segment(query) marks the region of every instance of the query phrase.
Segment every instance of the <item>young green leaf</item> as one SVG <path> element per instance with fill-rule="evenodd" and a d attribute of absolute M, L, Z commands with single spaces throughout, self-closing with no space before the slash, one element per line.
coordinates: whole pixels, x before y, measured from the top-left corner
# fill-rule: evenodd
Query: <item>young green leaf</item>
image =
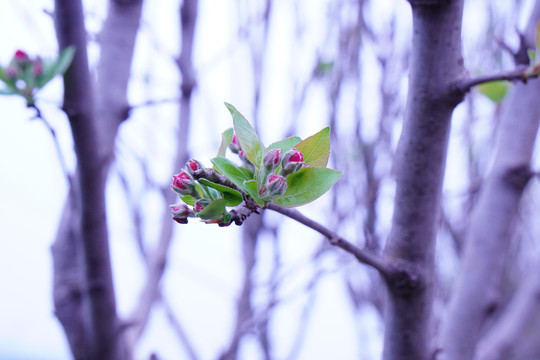
<path fill-rule="evenodd" d="M 234 133 L 234 132 L 233 128 L 229 128 L 222 133 L 222 139 L 220 147 L 218 152 L 217 157 L 225 157 L 227 149 L 232 140 Z"/>
<path fill-rule="evenodd" d="M 61 51 L 58 58 L 54 61 L 50 62 L 44 62 L 44 74 L 37 78 L 36 83 L 36 87 L 41 88 L 56 76 L 63 74 L 67 70 L 71 63 L 75 54 L 75 46 L 71 46 Z"/>
<path fill-rule="evenodd" d="M 189 195 L 182 195 L 184 196 L 179 196 L 182 201 L 186 204 L 192 206 L 193 206 L 196 200 L 196 199 Z"/>
<path fill-rule="evenodd" d="M 287 177 L 287 189 L 285 194 L 273 200 L 274 203 L 287 207 L 294 207 L 306 204 L 318 198 L 330 189 L 340 177 L 342 173 L 333 169 L 308 167 L 292 174 Z"/>
<path fill-rule="evenodd" d="M 243 191 L 246 191 L 244 187 L 244 182 L 251 179 L 250 177 L 235 165 L 227 159 L 222 157 L 217 157 L 211 160 L 216 170 L 217 171 L 225 176 L 230 180 Z"/>
<path fill-rule="evenodd" d="M 247 157 L 255 167 L 259 167 L 262 160 L 263 145 L 262 144 L 253 128 L 243 115 L 231 104 L 225 103 L 226 106 L 229 110 L 233 118 L 234 129 L 241 147 Z"/>
<path fill-rule="evenodd" d="M 226 207 L 225 209 L 226 199 L 219 199 L 212 202 L 208 205 L 201 211 L 196 215 L 200 218 L 204 220 L 218 219 L 226 213 Z"/>
<path fill-rule="evenodd" d="M 509 86 L 507 82 L 501 81 L 494 81 L 490 82 L 484 83 L 478 86 L 481 93 L 487 97 L 492 101 L 496 103 L 500 103 L 506 95 Z"/>
<path fill-rule="evenodd" d="M 529 65 L 533 65 L 535 61 L 536 55 L 536 51 L 532 49 L 528 49 L 527 52 L 527 53 L 529 60 Z"/>
<path fill-rule="evenodd" d="M 295 147 L 303 154 L 305 163 L 312 167 L 319 168 L 324 168 L 327 164 L 330 152 L 330 127 L 326 127 L 314 135 L 313 135 L 305 139 L 297 145 Z"/>
<path fill-rule="evenodd" d="M 535 40 L 537 50 L 538 49 L 540 49 L 540 22 L 538 22 L 536 29 Z"/>
<path fill-rule="evenodd" d="M 229 187 L 209 181 L 206 179 L 201 178 L 201 179 L 197 180 L 202 184 L 212 188 L 218 190 L 226 201 L 226 206 L 234 206 L 238 205 L 243 201 L 241 193 Z"/>
<path fill-rule="evenodd" d="M 268 146 L 265 150 L 265 154 L 272 149 L 276 148 L 281 149 L 283 153 L 291 149 L 301 142 L 301 140 L 299 137 L 293 136 L 273 143 Z"/>

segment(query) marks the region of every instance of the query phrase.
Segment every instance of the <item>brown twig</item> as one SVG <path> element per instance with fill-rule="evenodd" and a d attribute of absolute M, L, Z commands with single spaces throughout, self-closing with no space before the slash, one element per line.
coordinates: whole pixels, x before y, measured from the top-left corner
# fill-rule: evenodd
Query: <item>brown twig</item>
<path fill-rule="evenodd" d="M 467 79 L 460 82 L 456 85 L 457 91 L 464 94 L 469 91 L 472 87 L 480 85 L 486 83 L 496 81 L 500 81 L 525 82 L 529 79 L 533 79 L 537 78 L 537 75 L 527 74 L 524 67 L 521 67 L 514 70 L 497 74 L 485 75 Z"/>
<path fill-rule="evenodd" d="M 269 203 L 266 208 L 275 211 L 293 219 L 309 227 L 327 237 L 331 245 L 339 247 L 352 255 L 360 262 L 371 266 L 380 272 L 385 277 L 390 275 L 392 271 L 381 259 L 366 252 L 343 238 L 321 224 L 305 216 L 295 209 L 283 207 L 273 203 Z"/>

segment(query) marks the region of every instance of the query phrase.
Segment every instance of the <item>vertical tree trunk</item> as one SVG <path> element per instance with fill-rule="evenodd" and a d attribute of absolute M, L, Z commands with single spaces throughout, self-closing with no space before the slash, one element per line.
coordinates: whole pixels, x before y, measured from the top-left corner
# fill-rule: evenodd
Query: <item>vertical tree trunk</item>
<path fill-rule="evenodd" d="M 461 100 L 461 95 L 452 91 L 454 83 L 465 76 L 461 51 L 462 0 L 420 1 L 410 0 L 413 17 L 413 39 L 407 108 L 396 159 L 396 192 L 392 228 L 384 255 L 394 269 L 386 278 L 389 290 L 386 308 L 386 321 L 384 359 L 429 359 L 432 339 L 431 326 L 432 299 L 434 276 L 434 252 L 435 238 L 439 217 L 440 202 L 452 111 Z"/>
<path fill-rule="evenodd" d="M 530 164 L 540 119 L 540 83 L 533 79 L 529 84 L 516 84 L 512 89 L 507 99 L 499 128 L 498 141 L 493 165 L 482 187 L 477 204 L 473 211 L 465 245 L 461 270 L 442 330 L 441 338 L 443 359 L 465 360 L 473 358 L 477 343 L 481 336 L 485 322 L 494 314 L 500 304 L 501 298 L 501 283 L 512 232 L 512 225 L 517 214 L 522 193 L 531 175 Z M 530 44 L 534 44 L 534 32 L 540 16 L 540 1 L 537 1 L 526 30 L 527 40 Z"/>
<path fill-rule="evenodd" d="M 55 22 L 60 50 L 75 45 L 76 51 L 74 60 L 64 77 L 64 110 L 68 116 L 74 141 L 77 160 L 77 184 L 72 188 L 64 211 L 64 215 L 53 249 L 55 265 L 55 304 L 57 313 L 66 333 L 75 359 L 88 359 L 119 360 L 129 358 L 129 353 L 125 347 L 117 313 L 111 266 L 106 213 L 105 192 L 108 168 L 113 155 L 114 140 L 119 124 L 126 118 L 128 108 L 125 94 L 129 75 L 134 42 L 140 16 L 141 0 L 129 1 L 111 1 L 108 17 L 103 30 L 103 45 L 98 77 L 99 90 L 94 98 L 93 80 L 89 71 L 86 49 L 87 41 L 81 0 L 55 0 Z M 70 289 L 80 296 L 64 297 L 61 281 L 71 271 L 79 275 L 82 285 Z M 127 19 L 126 13 L 134 16 L 125 22 L 121 21 Z M 81 261 L 67 260 L 68 255 Z M 68 212 L 73 210 L 78 212 L 67 217 Z"/>
<path fill-rule="evenodd" d="M 75 146 L 78 168 L 77 179 L 80 189 L 79 197 L 80 201 L 81 246 L 84 270 L 85 286 L 81 291 L 85 300 L 82 305 L 88 305 L 88 312 L 84 311 L 85 315 L 84 322 L 88 330 L 86 334 L 89 338 L 89 352 L 83 358 L 96 359 L 121 359 L 117 340 L 119 332 L 109 250 L 105 200 L 104 194 L 107 170 L 104 159 L 96 150 L 98 145 L 98 133 L 95 120 L 95 110 L 86 50 L 86 32 L 84 28 L 84 16 L 81 2 L 76 0 L 55 0 L 55 17 L 59 47 L 63 49 L 69 46 L 75 46 L 77 51 L 73 63 L 64 76 L 64 85 L 65 91 L 63 108 L 69 119 Z"/>

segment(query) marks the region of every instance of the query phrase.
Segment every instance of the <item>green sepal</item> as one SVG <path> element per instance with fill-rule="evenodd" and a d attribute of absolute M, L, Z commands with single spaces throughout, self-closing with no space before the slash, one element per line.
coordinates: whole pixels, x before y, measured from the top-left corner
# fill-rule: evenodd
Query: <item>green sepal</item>
<path fill-rule="evenodd" d="M 229 187 L 209 181 L 209 180 L 200 178 L 202 179 L 197 180 L 202 184 L 212 188 L 220 192 L 222 196 L 226 201 L 226 206 L 236 206 L 240 204 L 243 199 L 241 193 Z"/>
<path fill-rule="evenodd" d="M 272 200 L 275 203 L 287 207 L 294 207 L 306 204 L 316 199 L 321 196 L 333 186 L 341 176 L 342 172 L 327 168 L 322 168 L 306 167 L 286 177 L 287 181 L 287 190 L 284 194 Z"/>
<path fill-rule="evenodd" d="M 227 213 L 225 206 L 227 200 L 223 199 L 219 199 L 214 201 L 213 201 L 197 214 L 198 217 L 204 220 L 216 219 L 220 218 Z"/>
<path fill-rule="evenodd" d="M 231 104 L 225 103 L 233 118 L 234 130 L 240 145 L 246 156 L 255 167 L 259 167 L 262 160 L 262 155 L 264 147 L 261 142 L 252 126 L 242 114 Z"/>
<path fill-rule="evenodd" d="M 326 167 L 330 152 L 330 127 L 326 127 L 317 133 L 305 139 L 295 146 L 303 155 L 305 163 L 312 167 L 321 168 Z"/>

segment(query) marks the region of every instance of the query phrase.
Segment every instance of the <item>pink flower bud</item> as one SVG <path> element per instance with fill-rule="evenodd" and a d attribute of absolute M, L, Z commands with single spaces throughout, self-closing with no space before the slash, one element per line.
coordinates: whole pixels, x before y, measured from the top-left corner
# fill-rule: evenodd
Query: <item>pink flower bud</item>
<path fill-rule="evenodd" d="M 200 212 L 201 211 L 212 202 L 208 199 L 202 198 L 203 199 L 198 199 L 195 203 L 193 208 L 196 213 Z"/>
<path fill-rule="evenodd" d="M 37 77 L 42 75 L 43 73 L 43 64 L 40 58 L 38 57 L 33 61 L 32 74 Z"/>
<path fill-rule="evenodd" d="M 266 170 L 270 172 L 278 167 L 281 161 L 282 153 L 281 149 L 275 148 L 273 149 L 272 149 L 267 153 L 263 159 L 263 163 Z"/>
<path fill-rule="evenodd" d="M 229 149 L 234 153 L 236 154 L 240 152 L 241 150 L 241 148 L 237 138 L 236 134 L 234 134 L 231 142 L 229 145 Z"/>
<path fill-rule="evenodd" d="M 192 159 L 193 160 L 189 160 L 186 164 L 186 169 L 192 176 L 197 170 L 201 170 L 205 168 L 204 167 L 199 161 Z"/>
<path fill-rule="evenodd" d="M 290 174 L 294 173 L 301 169 L 305 164 L 303 154 L 297 149 L 293 148 L 285 153 L 283 157 L 281 175 L 286 176 Z"/>
<path fill-rule="evenodd" d="M 287 183 L 285 177 L 278 175 L 272 174 L 268 176 L 268 177 L 265 185 L 260 189 L 259 194 L 264 198 L 269 198 L 275 196 L 281 195 L 285 193 L 287 188 Z"/>
<path fill-rule="evenodd" d="M 173 215 L 173 220 L 177 221 L 179 223 L 184 224 L 188 222 L 187 218 L 191 215 L 191 212 L 189 208 L 186 204 L 173 204 L 175 205 L 171 205 L 171 211 Z"/>
<path fill-rule="evenodd" d="M 10 79 L 14 79 L 18 77 L 20 72 L 19 73 L 19 69 L 16 66 L 12 65 L 10 65 L 6 68 L 5 73 L 7 78 Z"/>
<path fill-rule="evenodd" d="M 29 62 L 29 57 L 27 53 L 19 49 L 19 50 L 16 51 L 13 57 L 13 60 L 16 62 L 21 63 L 25 63 Z"/>
<path fill-rule="evenodd" d="M 183 171 L 173 177 L 173 182 L 171 185 L 172 190 L 176 192 L 181 195 L 193 195 L 196 193 L 195 184 L 191 177 L 185 172 Z"/>

